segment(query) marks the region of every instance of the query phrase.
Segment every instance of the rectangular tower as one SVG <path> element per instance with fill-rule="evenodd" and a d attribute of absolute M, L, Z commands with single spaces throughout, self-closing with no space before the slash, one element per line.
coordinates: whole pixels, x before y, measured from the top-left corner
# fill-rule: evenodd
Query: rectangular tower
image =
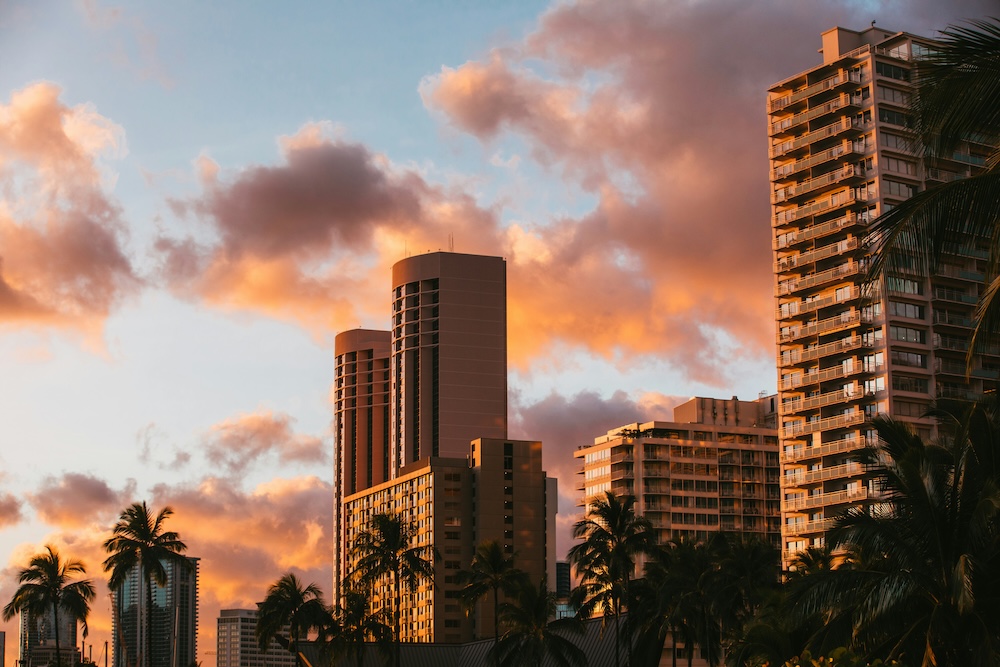
<path fill-rule="evenodd" d="M 296 657 L 291 653 L 272 640 L 266 652 L 261 652 L 255 633 L 258 620 L 258 610 L 238 609 L 222 609 L 217 620 L 217 667 L 296 667 Z"/>
<path fill-rule="evenodd" d="M 875 436 L 865 423 L 879 413 L 910 422 L 921 435 L 930 436 L 935 424 L 922 416 L 936 397 L 973 397 L 994 386 L 1000 371 L 1000 356 L 977 357 L 971 379 L 964 378 L 972 312 L 983 287 L 986 254 L 974 239 L 957 239 L 932 277 L 916 271 L 888 276 L 871 301 L 859 302 L 868 263 L 862 244 L 869 222 L 922 189 L 967 176 L 983 165 L 986 147 L 969 144 L 946 160 L 929 163 L 917 156 L 910 127 L 911 75 L 914 61 L 934 47 L 929 39 L 874 27 L 857 32 L 837 27 L 822 34 L 822 63 L 770 87 L 767 98 L 776 307 L 782 472 L 783 546 L 786 558 L 805 547 L 822 545 L 833 518 L 852 505 L 871 501 L 878 494 L 855 459 L 856 452 Z"/>
<path fill-rule="evenodd" d="M 469 443 L 475 438 L 506 438 L 507 422 L 506 267 L 503 258 L 442 252 L 409 257 L 395 264 L 392 270 L 392 369 L 393 385 L 392 408 L 392 434 L 395 470 L 426 457 L 467 457 Z"/>

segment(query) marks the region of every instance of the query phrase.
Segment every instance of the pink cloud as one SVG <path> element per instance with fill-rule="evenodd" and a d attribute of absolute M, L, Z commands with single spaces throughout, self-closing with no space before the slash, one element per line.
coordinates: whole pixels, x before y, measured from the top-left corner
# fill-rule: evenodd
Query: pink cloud
<path fill-rule="evenodd" d="M 135 494 L 135 480 L 129 480 L 121 491 L 114 490 L 104 481 L 90 474 L 66 473 L 58 478 L 50 476 L 43 479 L 37 491 L 28 495 L 29 500 L 41 520 L 51 525 L 69 528 L 76 528 L 97 522 L 106 521 L 115 516 L 122 506 L 126 504 Z"/>
<path fill-rule="evenodd" d="M 285 414 L 262 411 L 237 417 L 215 425 L 205 437 L 205 452 L 209 462 L 215 466 L 221 466 L 231 474 L 241 476 L 267 455 L 276 454 L 279 462 L 284 463 L 296 462 L 325 464 L 329 462 L 329 447 L 321 438 L 293 433 L 292 427 L 293 419 Z"/>
<path fill-rule="evenodd" d="M 0 528 L 10 527 L 19 523 L 23 517 L 21 509 L 23 503 L 17 497 L 9 493 L 0 493 Z"/>
<path fill-rule="evenodd" d="M 13 93 L 9 105 L 0 104 L 0 185 L 6 196 L 0 211 L 0 327 L 58 327 L 94 335 L 99 333 L 107 316 L 142 285 L 124 248 L 127 233 L 117 204 L 106 194 L 108 175 L 99 164 L 99 156 L 124 152 L 123 131 L 88 106 L 68 107 L 59 101 L 59 88 L 43 82 Z"/>

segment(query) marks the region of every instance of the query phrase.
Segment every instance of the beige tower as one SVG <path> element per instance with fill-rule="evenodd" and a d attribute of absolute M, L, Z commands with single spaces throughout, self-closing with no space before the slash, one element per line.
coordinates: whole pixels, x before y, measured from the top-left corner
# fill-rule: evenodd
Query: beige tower
<path fill-rule="evenodd" d="M 506 438 L 507 415 L 506 346 L 506 268 L 503 258 L 440 252 L 406 258 L 392 266 L 393 297 L 392 368 L 393 380 L 392 413 L 394 470 L 428 456 L 465 457 L 473 438 Z"/>
<path fill-rule="evenodd" d="M 767 98 L 779 377 L 783 545 L 786 558 L 805 547 L 822 545 L 832 519 L 854 504 L 869 502 L 879 494 L 854 456 L 873 436 L 865 421 L 880 413 L 911 422 L 919 432 L 930 436 L 934 423 L 921 417 L 936 397 L 973 397 L 994 386 L 1000 371 L 1000 356 L 976 358 L 971 380 L 965 382 L 964 365 L 973 308 L 983 287 L 985 254 L 974 240 L 958 238 L 933 277 L 916 272 L 890 276 L 867 306 L 858 302 L 867 263 L 860 244 L 870 221 L 905 199 L 934 184 L 966 177 L 984 164 L 985 146 L 968 145 L 948 159 L 929 165 L 914 154 L 909 112 L 912 62 L 933 47 L 931 40 L 874 27 L 858 32 L 835 27 L 822 35 L 822 63 L 770 87 Z"/>

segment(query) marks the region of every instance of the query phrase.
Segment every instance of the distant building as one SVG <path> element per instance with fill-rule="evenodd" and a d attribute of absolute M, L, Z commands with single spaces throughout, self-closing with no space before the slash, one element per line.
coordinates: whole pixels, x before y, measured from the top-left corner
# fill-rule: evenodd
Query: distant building
<path fill-rule="evenodd" d="M 571 566 L 569 562 L 565 561 L 556 561 L 556 578 L 555 591 L 557 598 L 561 599 L 568 598 L 572 587 L 571 582 Z"/>
<path fill-rule="evenodd" d="M 148 613 L 152 613 L 152 644 L 150 649 L 152 667 L 188 667 L 197 661 L 198 588 L 198 558 L 188 557 L 189 569 L 170 562 L 163 563 L 167 573 L 167 584 L 162 587 L 152 583 L 152 608 L 147 610 L 145 587 L 138 566 L 132 570 L 119 590 L 114 592 L 113 637 L 112 661 L 115 667 L 128 667 L 138 664 L 138 659 L 147 649 L 145 622 Z"/>
<path fill-rule="evenodd" d="M 581 462 L 583 502 L 587 505 L 607 491 L 636 497 L 635 511 L 651 521 L 660 544 L 674 538 L 706 539 L 713 532 L 726 531 L 758 536 L 778 546 L 780 542 L 780 489 L 777 432 L 775 428 L 776 398 L 772 396 L 753 401 L 694 398 L 674 409 L 674 421 L 637 423 L 618 427 L 573 453 Z"/>
<path fill-rule="evenodd" d="M 217 667 L 295 667 L 296 663 L 295 656 L 284 648 L 273 639 L 266 652 L 261 652 L 255 633 L 258 620 L 258 613 L 256 609 L 222 609 L 217 620 Z"/>
<path fill-rule="evenodd" d="M 23 612 L 19 614 L 19 662 L 22 667 L 37 667 L 55 661 L 55 630 L 53 614 L 50 609 L 43 615 L 34 615 Z M 59 644 L 63 662 L 68 665 L 79 663 L 80 658 L 77 646 L 77 623 L 66 614 L 61 613 L 59 619 Z"/>

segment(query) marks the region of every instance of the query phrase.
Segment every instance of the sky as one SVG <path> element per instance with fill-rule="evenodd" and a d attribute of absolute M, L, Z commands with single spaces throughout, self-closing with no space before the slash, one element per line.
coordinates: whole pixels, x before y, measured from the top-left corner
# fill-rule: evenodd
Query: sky
<path fill-rule="evenodd" d="M 169 524 L 201 561 L 199 661 L 215 666 L 215 624 L 219 608 L 250 607 L 289 569 L 331 591 L 332 452 L 330 387 L 335 333 L 352 327 L 388 328 L 391 264 L 409 255 L 444 249 L 504 256 L 508 264 L 510 436 L 543 440 L 544 467 L 560 480 L 560 553 L 569 547 L 568 528 L 577 517 L 573 450 L 620 424 L 670 418 L 672 407 L 692 396 L 752 398 L 775 389 L 773 305 L 764 99 L 768 85 L 819 63 L 820 33 L 836 25 L 859 30 L 870 25 L 928 35 L 961 20 L 997 14 L 996 0 L 913 1 L 727 0 L 478 3 L 470 0 L 125 3 L 0 0 L 0 602 L 8 602 L 26 561 L 47 543 L 84 562 L 99 589 L 89 625 L 96 660 L 111 632 L 101 546 L 120 511 L 135 500 L 175 509 Z M 17 625 L 5 623 L 7 665 L 16 659 Z"/>

